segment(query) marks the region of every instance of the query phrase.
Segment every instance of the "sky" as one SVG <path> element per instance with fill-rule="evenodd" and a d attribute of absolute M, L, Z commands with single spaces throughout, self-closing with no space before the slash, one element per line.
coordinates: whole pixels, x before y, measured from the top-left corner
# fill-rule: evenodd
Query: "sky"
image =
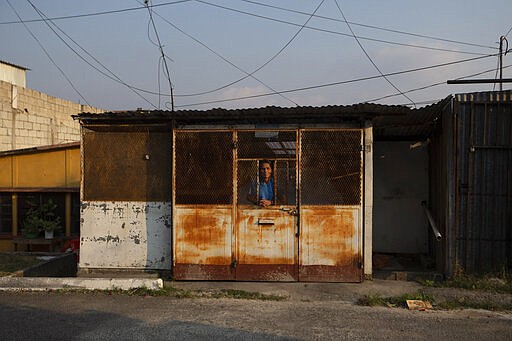
<path fill-rule="evenodd" d="M 512 1 L 442 0 L 419 1 L 391 0 L 262 0 L 148 1 L 148 8 L 142 0 L 51 0 L 0 0 L 0 60 L 27 67 L 27 87 L 57 97 L 109 110 L 159 109 L 164 110 L 204 110 L 214 108 L 236 108 L 347 105 L 366 102 L 421 107 L 457 93 L 499 90 L 498 84 L 447 85 L 449 79 L 496 78 L 500 36 L 507 37 L 512 48 Z M 503 78 L 512 78 L 512 52 L 503 56 Z M 502 89 L 511 89 L 512 85 L 505 83 Z"/>

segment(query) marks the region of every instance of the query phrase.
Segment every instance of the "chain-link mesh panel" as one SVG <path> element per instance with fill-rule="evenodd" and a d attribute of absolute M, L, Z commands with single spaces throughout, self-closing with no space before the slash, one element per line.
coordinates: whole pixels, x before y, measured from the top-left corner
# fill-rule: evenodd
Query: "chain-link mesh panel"
<path fill-rule="evenodd" d="M 192 132 L 178 131 L 175 135 L 175 186 L 176 204 L 231 204 L 233 200 L 233 144 L 231 132 Z"/>
<path fill-rule="evenodd" d="M 361 205 L 361 178 L 362 174 L 361 145 L 361 130 L 342 130 L 340 131 L 302 131 L 301 136 L 301 203 L 307 205 Z"/>
<path fill-rule="evenodd" d="M 86 130 L 83 135 L 84 167 L 84 199 L 89 201 L 100 200 L 125 201 L 171 201 L 171 137 L 170 132 L 158 131 L 153 128 L 131 127 L 124 131 L 118 129 L 111 131 L 98 131 Z"/>
<path fill-rule="evenodd" d="M 277 204 L 286 205 L 296 205 L 296 160 L 284 161 L 278 160 L 275 166 L 274 176 L 276 183 L 276 196 Z"/>
<path fill-rule="evenodd" d="M 258 174 L 258 161 L 252 160 L 254 161 L 238 161 L 237 187 L 238 199 L 237 197 L 238 204 L 254 204 L 256 200 L 255 196 L 257 195 L 256 190 L 257 192 Z"/>
<path fill-rule="evenodd" d="M 249 132 L 238 132 L 238 158 L 274 159 L 277 158 L 287 158 L 296 159 L 296 131 L 251 131 Z"/>
<path fill-rule="evenodd" d="M 296 205 L 296 175 L 295 160 L 291 161 L 276 161 L 270 160 L 273 171 L 274 193 L 273 203 L 281 205 Z M 238 176 L 237 180 L 238 186 L 238 204 L 255 204 L 259 193 L 258 188 L 259 161 L 253 160 L 243 160 L 238 162 Z"/>

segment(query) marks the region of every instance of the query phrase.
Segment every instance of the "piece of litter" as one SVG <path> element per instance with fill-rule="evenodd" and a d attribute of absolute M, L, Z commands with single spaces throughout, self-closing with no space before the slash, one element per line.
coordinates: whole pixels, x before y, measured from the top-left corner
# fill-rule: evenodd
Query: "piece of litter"
<path fill-rule="evenodd" d="M 423 311 L 428 309 L 432 309 L 432 307 L 431 303 L 427 301 L 417 300 L 406 300 L 407 306 L 409 310 L 419 310 Z"/>

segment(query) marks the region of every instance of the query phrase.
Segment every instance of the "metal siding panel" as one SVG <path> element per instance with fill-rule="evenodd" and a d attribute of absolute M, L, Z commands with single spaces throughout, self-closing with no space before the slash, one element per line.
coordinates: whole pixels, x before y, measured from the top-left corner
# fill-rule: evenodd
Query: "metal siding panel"
<path fill-rule="evenodd" d="M 174 238 L 175 248 L 175 263 L 186 264 L 231 265 L 231 235 L 232 224 L 230 207 L 182 206 L 176 206 L 175 211 Z"/>
<path fill-rule="evenodd" d="M 361 281 L 361 264 L 360 217 L 361 211 L 360 207 L 324 207 L 310 206 L 301 208 L 301 224 L 299 266 L 299 280 L 304 281 Z"/>
<path fill-rule="evenodd" d="M 460 264 L 465 271 L 469 272 L 492 271 L 506 264 L 510 267 L 512 261 L 510 253 L 510 227 L 512 223 L 511 212 L 511 189 L 509 183 L 511 176 L 512 161 L 511 136 L 510 101 L 504 102 L 502 96 L 490 96 L 493 94 L 482 94 L 465 103 L 458 105 L 460 121 L 459 132 L 459 146 L 458 150 L 461 155 L 458 170 L 460 177 L 459 187 L 461 188 L 458 213 L 459 221 L 457 225 L 458 231 Z M 463 191 L 465 184 L 468 192 Z"/>
<path fill-rule="evenodd" d="M 236 276 L 237 280 L 289 281 L 297 280 L 297 247 L 296 243 L 297 239 L 295 235 L 297 226 L 296 217 L 291 215 L 276 208 L 263 208 L 240 207 L 237 211 L 237 255 Z"/>

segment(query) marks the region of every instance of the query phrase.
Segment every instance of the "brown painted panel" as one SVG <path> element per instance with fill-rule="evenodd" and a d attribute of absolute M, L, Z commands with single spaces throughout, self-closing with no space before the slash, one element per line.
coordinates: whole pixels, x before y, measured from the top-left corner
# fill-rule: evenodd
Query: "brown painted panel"
<path fill-rule="evenodd" d="M 302 207 L 300 212 L 301 224 L 299 266 L 299 281 L 345 281 L 348 277 L 359 282 L 361 269 L 359 265 L 362 259 L 360 227 L 360 207 L 325 207 L 311 206 L 309 207 Z"/>
<path fill-rule="evenodd" d="M 128 127 L 112 127 L 110 131 L 102 129 L 95 130 L 85 129 L 82 134 L 83 148 L 83 160 L 84 201 L 171 201 L 171 193 L 172 141 L 170 132 L 161 131 L 162 127 Z"/>
<path fill-rule="evenodd" d="M 270 265 L 260 264 L 240 264 L 236 266 L 236 280 L 253 281 L 298 281 L 298 268 L 296 264 L 274 264 Z"/>
<path fill-rule="evenodd" d="M 223 279 L 227 270 L 231 265 L 232 261 L 231 256 L 232 218 L 231 220 L 232 211 L 230 207 L 201 205 L 193 206 L 180 206 L 175 207 L 174 218 L 174 275 L 186 280 L 199 279 Z M 204 278 L 199 278 L 200 274 L 204 274 Z M 217 274 L 220 278 L 214 278 Z"/>
<path fill-rule="evenodd" d="M 299 267 L 300 281 L 307 282 L 362 282 L 362 270 L 355 264 L 348 264 L 350 265 L 338 266 L 329 266 L 319 265 L 301 266 Z"/>
<path fill-rule="evenodd" d="M 237 211 L 237 265 L 236 276 L 238 280 L 291 280 L 296 277 L 297 251 L 297 239 L 295 235 L 297 228 L 297 218 L 281 210 L 281 207 L 261 208 L 254 206 L 241 206 Z"/>
<path fill-rule="evenodd" d="M 173 270 L 173 279 L 176 280 L 234 280 L 234 268 L 230 266 L 222 265 L 189 264 L 175 263 Z"/>

